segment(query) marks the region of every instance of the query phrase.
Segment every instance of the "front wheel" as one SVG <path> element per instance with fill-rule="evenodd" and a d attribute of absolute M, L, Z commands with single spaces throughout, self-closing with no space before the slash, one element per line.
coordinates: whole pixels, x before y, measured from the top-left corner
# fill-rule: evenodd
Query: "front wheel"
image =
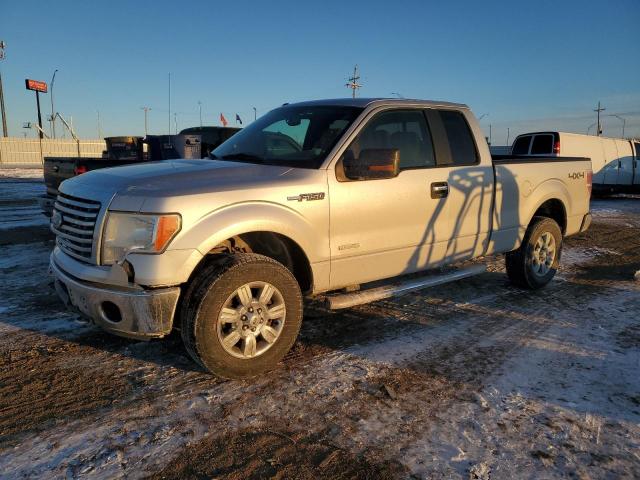
<path fill-rule="evenodd" d="M 302 296 L 297 281 L 288 269 L 273 259 L 258 254 L 237 254 L 221 257 L 220 261 L 206 267 L 194 280 L 185 294 L 181 316 L 181 333 L 186 349 L 194 359 L 212 373 L 225 378 L 243 378 L 255 376 L 274 367 L 293 346 L 300 328 L 302 317 Z"/>
<path fill-rule="evenodd" d="M 562 243 L 562 234 L 559 226 L 553 219 L 542 217 L 535 217 L 529 226 L 519 249 L 506 253 L 506 268 L 509 279 L 514 284 L 521 287 L 531 289 L 538 289 L 549 283 L 554 276 L 559 265 Z"/>

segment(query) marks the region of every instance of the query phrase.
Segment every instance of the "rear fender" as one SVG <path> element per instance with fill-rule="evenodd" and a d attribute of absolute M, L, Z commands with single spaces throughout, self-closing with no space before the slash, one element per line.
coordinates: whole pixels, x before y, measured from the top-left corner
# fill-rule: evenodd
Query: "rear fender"
<path fill-rule="evenodd" d="M 561 181 L 557 179 L 550 179 L 543 182 L 534 189 L 529 196 L 523 200 L 527 208 L 524 217 L 520 217 L 526 222 L 520 224 L 526 230 L 532 219 L 536 211 L 546 202 L 550 200 L 558 200 L 563 204 L 566 219 L 566 215 L 573 211 L 573 206 L 571 200 L 571 196 L 565 184 Z"/>

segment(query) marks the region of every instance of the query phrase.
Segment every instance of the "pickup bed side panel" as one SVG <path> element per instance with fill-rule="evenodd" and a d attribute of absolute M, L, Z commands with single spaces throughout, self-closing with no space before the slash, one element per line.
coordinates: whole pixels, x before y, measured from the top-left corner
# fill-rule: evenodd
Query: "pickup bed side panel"
<path fill-rule="evenodd" d="M 494 216 L 494 229 L 488 251 L 489 254 L 506 252 L 519 248 L 528 226 L 536 211 L 548 200 L 557 200 L 562 203 L 566 217 L 566 226 L 565 235 L 571 235 L 578 232 L 585 216 L 589 211 L 589 196 L 586 184 L 587 173 L 590 169 L 590 161 L 572 159 L 549 161 L 545 163 L 545 159 L 524 161 L 504 159 L 494 164 L 496 179 L 496 186 Z"/>

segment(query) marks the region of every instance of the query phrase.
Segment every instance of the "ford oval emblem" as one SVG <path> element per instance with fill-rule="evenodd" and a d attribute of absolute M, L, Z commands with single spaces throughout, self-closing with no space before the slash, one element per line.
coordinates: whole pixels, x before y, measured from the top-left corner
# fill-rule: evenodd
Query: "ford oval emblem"
<path fill-rule="evenodd" d="M 56 211 L 54 211 L 51 218 L 51 223 L 54 228 L 59 229 L 63 222 L 63 218 L 60 212 Z"/>

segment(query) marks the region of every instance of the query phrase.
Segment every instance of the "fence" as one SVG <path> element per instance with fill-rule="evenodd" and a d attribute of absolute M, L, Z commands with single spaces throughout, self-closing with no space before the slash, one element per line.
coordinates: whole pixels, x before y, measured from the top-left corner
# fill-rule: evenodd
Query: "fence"
<path fill-rule="evenodd" d="M 106 148 L 104 140 L 82 140 L 78 142 L 74 140 L 60 139 L 43 139 L 41 145 L 39 139 L 9 137 L 4 138 L 0 138 L 0 167 L 15 166 L 41 166 L 43 157 L 51 156 L 88 157 L 101 157 L 102 153 Z"/>

